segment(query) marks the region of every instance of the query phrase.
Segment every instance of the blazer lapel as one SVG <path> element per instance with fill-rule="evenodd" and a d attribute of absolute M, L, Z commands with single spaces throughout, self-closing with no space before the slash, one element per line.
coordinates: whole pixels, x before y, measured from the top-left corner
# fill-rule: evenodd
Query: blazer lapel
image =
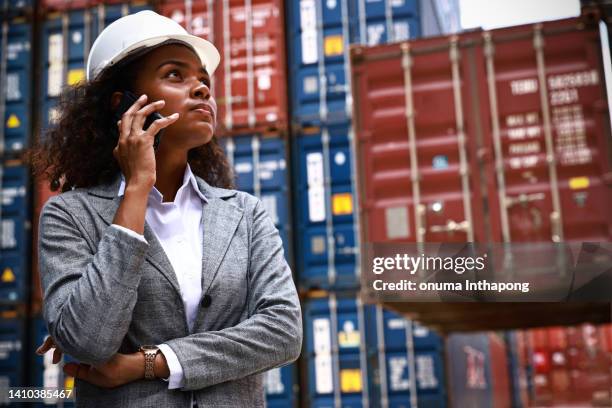
<path fill-rule="evenodd" d="M 235 195 L 236 191 L 212 187 L 202 179 L 196 176 L 198 187 L 207 199 L 202 211 L 203 235 L 202 270 L 202 294 L 207 292 L 216 276 L 222 259 L 225 254 L 238 225 L 243 215 L 243 210 L 224 200 Z M 107 225 L 111 225 L 122 198 L 117 195 L 122 178 L 118 177 L 113 183 L 94 187 L 89 189 L 89 194 L 94 197 L 91 201 L 96 201 L 95 206 L 96 210 Z M 176 275 L 162 247 L 149 225 L 145 222 L 144 236 L 150 245 L 145 259 L 165 276 L 180 296 L 181 291 Z"/>
<path fill-rule="evenodd" d="M 221 261 L 225 254 L 243 214 L 242 210 L 218 198 L 212 198 L 204 206 L 202 215 L 203 229 L 202 275 L 202 293 L 206 294 L 217 274 Z"/>
<path fill-rule="evenodd" d="M 149 225 L 145 222 L 144 236 L 149 245 L 145 259 L 159 271 L 170 283 L 181 297 L 180 287 L 175 272 L 162 247 Z M 97 186 L 89 190 L 89 194 L 95 197 L 96 202 L 95 209 L 107 225 L 111 225 L 122 198 L 117 195 L 122 178 L 118 177 L 114 182 L 107 185 Z"/>

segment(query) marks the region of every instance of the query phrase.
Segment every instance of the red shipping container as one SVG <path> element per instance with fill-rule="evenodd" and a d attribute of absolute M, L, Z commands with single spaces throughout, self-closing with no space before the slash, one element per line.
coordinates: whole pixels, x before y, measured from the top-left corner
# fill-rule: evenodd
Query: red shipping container
<path fill-rule="evenodd" d="M 169 1 L 163 1 L 158 8 L 159 13 L 170 18 L 178 23 L 182 26 L 189 32 L 194 35 L 198 36 L 216 44 L 215 33 L 215 25 L 216 27 L 214 0 L 193 1 L 179 0 L 171 0 Z"/>
<path fill-rule="evenodd" d="M 287 132 L 287 83 L 285 61 L 284 6 L 281 0 L 225 0 L 218 2 L 219 7 L 217 12 L 223 17 L 218 37 L 222 68 L 218 76 L 219 113 L 221 132 L 228 135 L 246 133 L 257 131 L 276 131 Z"/>
<path fill-rule="evenodd" d="M 590 241 L 609 242 L 612 238 L 612 197 L 610 164 L 608 160 L 610 126 L 605 92 L 598 25 L 584 23 L 580 18 L 443 37 L 368 48 L 354 47 L 351 53 L 357 139 L 356 160 L 359 168 L 362 242 L 527 242 Z"/>
<path fill-rule="evenodd" d="M 219 107 L 218 118 L 218 134 L 223 135 L 234 135 L 258 132 L 287 132 L 288 123 L 287 112 L 287 82 L 285 64 L 285 43 L 283 2 L 278 0 L 234 0 L 194 2 L 190 1 L 163 1 L 159 8 L 160 13 L 174 19 L 196 35 L 200 36 L 214 43 L 221 53 L 221 62 L 213 78 L 214 94 Z"/>

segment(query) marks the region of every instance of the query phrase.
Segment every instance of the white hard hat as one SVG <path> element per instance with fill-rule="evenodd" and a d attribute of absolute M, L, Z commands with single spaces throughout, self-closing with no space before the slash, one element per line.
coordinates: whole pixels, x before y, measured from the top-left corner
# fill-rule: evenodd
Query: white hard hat
<path fill-rule="evenodd" d="M 155 46 L 168 41 L 184 43 L 192 48 L 198 56 L 209 75 L 213 74 L 220 61 L 220 54 L 212 43 L 196 36 L 190 34 L 176 22 L 149 10 L 125 16 L 112 23 L 102 31 L 93 44 L 87 62 L 87 81 L 95 78 L 105 69 L 140 50 Z"/>

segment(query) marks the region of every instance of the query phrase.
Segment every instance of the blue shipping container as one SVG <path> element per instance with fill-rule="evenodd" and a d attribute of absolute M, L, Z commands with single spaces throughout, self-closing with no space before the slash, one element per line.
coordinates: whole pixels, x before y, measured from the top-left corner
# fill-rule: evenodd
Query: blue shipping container
<path fill-rule="evenodd" d="M 374 350 L 382 348 L 389 350 L 403 350 L 410 347 L 413 347 L 418 350 L 434 350 L 441 351 L 443 347 L 443 338 L 437 333 L 418 323 L 406 319 L 400 315 L 384 308 L 379 305 L 367 306 L 366 325 L 369 335 L 373 336 L 373 340 L 368 342 L 368 347 L 372 347 Z M 408 343 L 412 338 L 412 344 Z"/>
<path fill-rule="evenodd" d="M 2 19 L 6 17 L 11 18 L 18 16 L 22 16 L 31 13 L 33 10 L 33 6 L 34 0 L 2 0 L 0 3 L 0 15 Z"/>
<path fill-rule="evenodd" d="M 297 220 L 297 257 L 296 268 L 298 273 L 300 286 L 304 288 L 330 288 L 354 289 L 359 286 L 359 271 L 357 263 L 358 241 L 358 232 L 355 228 L 358 221 L 355 209 L 353 164 L 349 137 L 350 127 L 346 124 L 316 128 L 313 134 L 299 134 L 294 140 L 294 161 L 296 180 L 296 207 L 295 212 Z"/>
<path fill-rule="evenodd" d="M 380 341 L 393 345 L 393 339 L 381 339 L 380 330 L 368 323 L 376 312 L 375 306 L 364 306 L 355 295 L 338 295 L 331 293 L 329 297 L 308 299 L 303 306 L 306 349 L 308 394 L 303 396 L 309 406 L 353 406 L 358 407 L 379 406 L 396 408 L 422 406 L 445 407 L 443 358 L 441 349 L 416 349 L 413 345 L 419 342 L 415 338 L 412 347 L 405 343 L 395 347 L 386 348 Z M 431 345 L 432 341 L 426 341 L 419 345 Z M 411 379 L 414 374 L 415 382 L 411 389 Z M 416 394 L 409 391 L 416 388 Z M 404 322 L 404 328 L 410 322 Z"/>
<path fill-rule="evenodd" d="M 299 387 L 297 381 L 297 366 L 296 363 L 266 371 L 264 378 L 264 385 L 266 396 L 267 407 L 272 408 L 286 408 L 297 407 L 298 403 L 298 397 Z"/>
<path fill-rule="evenodd" d="M 32 80 L 31 75 L 31 67 L 32 61 L 31 44 L 32 28 L 31 24 L 23 19 L 7 19 L 2 21 L 2 35 L 0 53 L 2 72 L 0 72 L 0 83 L 4 83 L 4 89 L 0 97 L 0 115 L 3 121 L 3 125 L 0 129 L 0 152 L 10 153 L 20 151 L 28 147 L 31 129 L 31 121 L 30 106 L 31 94 L 30 85 Z"/>
<path fill-rule="evenodd" d="M 289 69 L 291 80 L 293 121 L 297 124 L 317 125 L 331 123 L 344 122 L 352 118 L 349 59 L 349 44 L 361 43 L 371 46 L 391 42 L 403 41 L 427 35 L 437 35 L 458 29 L 459 8 L 457 1 L 409 0 L 291 0 L 287 5 L 289 56 Z M 456 19 L 447 18 L 454 15 Z"/>
<path fill-rule="evenodd" d="M 90 8 L 49 14 L 44 22 L 42 32 L 42 44 L 41 69 L 43 73 L 41 94 L 43 99 L 42 108 L 42 127 L 47 128 L 53 124 L 57 118 L 56 106 L 63 87 L 67 85 L 73 85 L 86 79 L 86 64 L 89 51 L 99 33 L 108 25 L 122 16 L 151 8 L 147 4 L 139 3 L 116 5 L 102 5 Z"/>
<path fill-rule="evenodd" d="M 302 398 L 306 400 L 307 406 L 316 407 L 348 406 L 355 407 L 368 407 L 370 402 L 368 384 L 367 356 L 364 337 L 364 306 L 354 297 L 338 298 L 333 293 L 327 298 L 307 300 L 303 307 L 306 354 L 302 356 L 307 359 L 307 394 L 303 393 Z"/>
<path fill-rule="evenodd" d="M 24 386 L 24 346 L 23 342 L 25 338 L 25 327 L 23 318 L 18 317 L 15 311 L 3 309 L 0 313 L 0 389 L 6 389 L 7 387 Z"/>
<path fill-rule="evenodd" d="M 0 163 L 0 200 L 1 204 L 0 211 L 0 301 L 11 302 L 27 302 L 28 275 L 30 254 L 30 239 L 31 226 L 29 212 L 29 173 L 27 167 L 21 165 L 7 166 Z"/>
<path fill-rule="evenodd" d="M 44 320 L 40 317 L 30 319 L 31 341 L 29 348 L 29 356 L 30 360 L 28 376 L 28 386 L 35 387 L 43 387 L 67 389 L 72 389 L 74 385 L 74 378 L 65 376 L 62 369 L 64 362 L 75 361 L 68 356 L 64 355 L 62 361 L 56 365 L 52 363 L 53 352 L 48 352 L 43 356 L 39 356 L 34 351 L 41 345 L 48 334 Z M 41 408 L 52 405 L 62 406 L 67 408 L 74 406 L 74 402 L 71 400 L 48 399 L 43 403 L 37 403 L 33 406 Z"/>
<path fill-rule="evenodd" d="M 286 259 L 291 264 L 291 251 L 290 238 L 291 232 L 288 183 L 286 158 L 287 152 L 286 141 L 279 137 L 263 137 L 256 135 L 220 139 L 220 142 L 236 175 L 236 188 L 254 195 L 260 199 L 264 207 L 278 229 L 282 239 Z"/>

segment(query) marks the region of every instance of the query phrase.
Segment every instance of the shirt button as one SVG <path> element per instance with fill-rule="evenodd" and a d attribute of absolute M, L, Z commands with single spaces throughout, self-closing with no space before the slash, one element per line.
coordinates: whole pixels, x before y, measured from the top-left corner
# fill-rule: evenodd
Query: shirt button
<path fill-rule="evenodd" d="M 207 295 L 204 295 L 201 301 L 201 306 L 204 308 L 208 308 L 210 305 L 212 300 L 210 295 L 206 294 Z"/>

